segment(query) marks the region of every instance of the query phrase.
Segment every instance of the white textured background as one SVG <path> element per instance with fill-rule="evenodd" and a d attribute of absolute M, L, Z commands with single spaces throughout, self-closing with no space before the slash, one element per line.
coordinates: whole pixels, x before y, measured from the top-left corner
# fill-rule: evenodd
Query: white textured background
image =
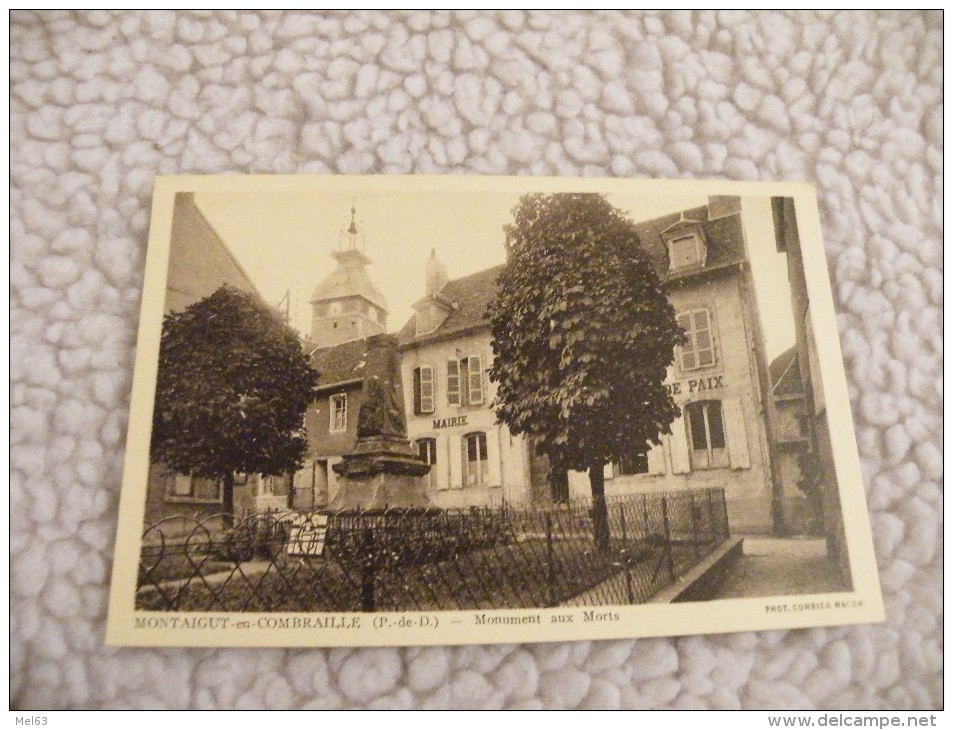
<path fill-rule="evenodd" d="M 15 708 L 477 707 L 929 709 L 941 706 L 941 131 L 942 16 L 937 12 L 458 13 L 14 13 L 11 26 L 12 316 L 11 652 L 12 704 Z M 364 650 L 149 650 L 104 648 L 104 622 L 151 191 L 156 173 L 226 173 L 473 173 L 809 180 L 817 187 L 888 615 L 886 625 L 691 638 L 514 646 Z"/>

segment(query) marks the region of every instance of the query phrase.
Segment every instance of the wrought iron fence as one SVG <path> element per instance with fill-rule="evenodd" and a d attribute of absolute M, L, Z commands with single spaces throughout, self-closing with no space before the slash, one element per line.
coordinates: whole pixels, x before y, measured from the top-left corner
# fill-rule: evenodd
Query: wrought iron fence
<path fill-rule="evenodd" d="M 253 514 L 234 522 L 224 515 L 189 522 L 180 516 L 146 526 L 141 550 L 136 607 L 147 610 L 301 611 L 306 612 L 431 610 L 549 607 L 569 603 L 580 605 L 618 605 L 644 602 L 688 571 L 729 537 L 723 489 L 712 489 L 608 498 L 610 540 L 606 550 L 595 549 L 591 502 L 459 509 L 416 508 L 300 513 L 287 511 Z"/>

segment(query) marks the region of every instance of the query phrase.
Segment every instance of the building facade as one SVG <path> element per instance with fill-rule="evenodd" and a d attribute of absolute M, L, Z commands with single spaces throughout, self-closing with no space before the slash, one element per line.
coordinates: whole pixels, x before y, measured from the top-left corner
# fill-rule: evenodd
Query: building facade
<path fill-rule="evenodd" d="M 175 197 L 171 225 L 169 267 L 166 283 L 164 313 L 182 310 L 212 294 L 225 283 L 262 298 L 249 276 L 196 204 L 193 193 L 178 193 Z M 153 522 L 175 516 L 206 517 L 221 513 L 223 506 L 223 487 L 217 480 L 179 474 L 160 464 L 150 464 L 144 521 Z M 287 477 L 268 477 L 240 474 L 235 477 L 234 505 L 237 511 L 255 509 L 275 503 L 287 503 Z"/>
<path fill-rule="evenodd" d="M 664 385 L 682 411 L 659 446 L 605 467 L 607 495 L 718 487 L 725 490 L 730 526 L 734 533 L 767 534 L 778 531 L 785 494 L 771 450 L 773 422 L 766 416 L 772 389 L 755 305 L 740 198 L 712 198 L 707 205 L 637 224 L 640 241 L 666 285 L 679 324 L 686 334 L 686 344 L 677 348 Z M 549 466 L 524 437 L 512 435 L 491 410 L 496 385 L 487 377 L 493 357 L 487 307 L 495 297 L 500 266 L 450 281 L 434 252 L 425 264 L 423 297 L 414 304 L 414 314 L 398 333 L 403 395 L 409 439 L 432 470 L 426 479 L 432 503 L 445 507 L 549 500 Z M 363 379 L 361 368 L 365 345 L 355 328 L 351 341 L 335 341 L 341 332 L 323 326 L 312 331 L 325 337 L 313 354 L 312 363 L 321 374 L 322 396 L 308 415 L 309 461 L 295 478 L 293 503 L 303 508 L 323 506 L 334 498 L 333 463 L 354 446 Z M 358 293 L 369 291 L 361 263 L 361 274 L 349 277 L 352 287 L 337 287 L 336 296 L 313 297 L 326 313 L 331 304 L 362 300 L 366 306 L 383 299 Z M 569 497 L 588 498 L 590 494 L 587 474 L 569 473 Z"/>
<path fill-rule="evenodd" d="M 319 373 L 317 398 L 306 413 L 305 425 L 308 436 L 308 447 L 303 468 L 294 475 L 291 505 L 294 509 L 307 510 L 325 507 L 336 495 L 338 487 L 336 476 L 332 467 L 341 460 L 342 455 L 352 450 L 357 440 L 357 418 L 364 396 L 364 381 L 367 347 L 366 339 L 359 339 L 333 346 L 314 349 L 310 353 L 311 366 Z"/>
<path fill-rule="evenodd" d="M 660 444 L 652 447 L 644 458 L 606 465 L 606 495 L 718 487 L 725 490 L 730 528 L 737 533 L 767 534 L 773 532 L 776 488 L 771 464 L 765 410 L 765 358 L 748 262 L 740 198 L 713 197 L 707 206 L 637 224 L 639 238 L 665 283 L 680 326 L 686 334 L 687 342 L 678 348 L 664 384 L 682 412 Z M 570 472 L 570 496 L 583 497 L 589 493 L 588 475 Z"/>
<path fill-rule="evenodd" d="M 524 438 L 512 436 L 490 408 L 496 390 L 487 373 L 492 361 L 491 334 L 485 310 L 494 297 L 499 267 L 448 282 L 446 272 L 433 254 L 427 264 L 425 296 L 414 305 L 415 313 L 398 334 L 408 434 L 421 457 L 431 465 L 428 488 L 432 502 L 440 508 L 530 501 L 531 495 L 529 455 Z"/>
<path fill-rule="evenodd" d="M 771 362 L 770 369 L 772 385 L 772 396 L 770 418 L 774 421 L 773 458 L 779 478 L 782 496 L 780 511 L 783 535 L 822 535 L 822 508 L 817 495 L 810 492 L 809 486 L 802 482 L 807 460 L 811 458 L 809 428 L 804 390 L 796 347 L 792 347 Z"/>
<path fill-rule="evenodd" d="M 666 436 L 646 454 L 605 466 L 607 495 L 717 487 L 725 489 L 731 528 L 736 532 L 767 534 L 775 530 L 778 493 L 769 447 L 769 426 L 764 417 L 769 382 L 747 255 L 740 198 L 712 198 L 707 206 L 637 224 L 639 238 L 667 287 L 679 323 L 689 340 L 677 350 L 665 384 L 682 413 Z M 409 435 L 433 467 L 430 479 L 435 502 L 442 506 L 550 499 L 548 464 L 524 437 L 514 437 L 489 408 L 496 390 L 486 374 L 492 363 L 491 333 L 485 310 L 495 295 L 498 267 L 450 282 L 433 255 L 426 268 L 425 294 L 399 335 Z M 569 473 L 570 498 L 590 497 L 588 474 Z"/>
<path fill-rule="evenodd" d="M 795 349 L 803 388 L 808 444 L 808 455 L 804 462 L 801 478 L 809 481 L 820 505 L 820 518 L 827 541 L 828 556 L 836 563 L 845 579 L 850 580 L 849 560 L 824 392 L 815 339 L 794 200 L 780 197 L 771 199 L 777 250 L 786 253 L 795 328 Z"/>

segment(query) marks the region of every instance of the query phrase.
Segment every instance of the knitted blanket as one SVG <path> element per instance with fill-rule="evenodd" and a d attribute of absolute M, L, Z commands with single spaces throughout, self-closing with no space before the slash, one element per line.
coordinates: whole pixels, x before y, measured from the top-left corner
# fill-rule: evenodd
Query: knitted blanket
<path fill-rule="evenodd" d="M 653 708 L 928 709 L 941 707 L 941 592 L 942 14 L 938 12 L 114 12 L 11 12 L 11 705 L 15 708 Z M 138 649 L 104 647 L 103 637 L 152 185 L 155 174 L 220 173 L 464 173 L 807 180 L 816 183 L 888 621 L 878 625 L 663 639 L 492 646 L 318 650 Z"/>

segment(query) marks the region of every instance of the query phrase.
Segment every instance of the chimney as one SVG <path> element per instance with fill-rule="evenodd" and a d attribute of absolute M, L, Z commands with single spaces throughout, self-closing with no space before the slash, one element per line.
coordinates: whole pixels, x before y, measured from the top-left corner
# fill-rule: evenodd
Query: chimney
<path fill-rule="evenodd" d="M 432 249 L 430 257 L 427 262 L 425 269 L 426 283 L 426 296 L 433 297 L 437 295 L 446 285 L 448 281 L 447 269 L 445 265 L 436 258 L 435 249 Z"/>

